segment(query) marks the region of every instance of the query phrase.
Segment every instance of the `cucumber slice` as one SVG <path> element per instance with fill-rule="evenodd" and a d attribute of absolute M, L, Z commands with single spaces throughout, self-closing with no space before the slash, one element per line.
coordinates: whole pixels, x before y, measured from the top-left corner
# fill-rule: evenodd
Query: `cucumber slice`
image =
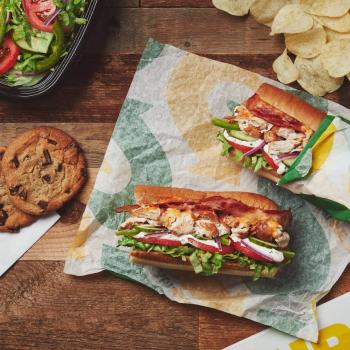
<path fill-rule="evenodd" d="M 295 158 L 290 158 L 283 160 L 283 162 L 286 166 L 291 167 L 291 166 L 294 162 L 297 157 L 293 157 Z"/>
<path fill-rule="evenodd" d="M 138 230 L 134 228 L 135 229 L 125 230 L 118 230 L 116 233 L 116 235 L 120 236 L 124 236 L 131 237 L 139 233 L 139 231 Z"/>
<path fill-rule="evenodd" d="M 257 141 L 258 139 L 251 136 L 242 131 L 234 130 L 229 130 L 228 132 L 230 136 L 231 136 L 243 141 L 247 141 L 251 142 L 253 141 Z"/>
<path fill-rule="evenodd" d="M 264 247 L 276 249 L 278 248 L 278 245 L 268 242 L 258 239 L 254 237 L 250 236 L 249 239 L 251 242 Z"/>
<path fill-rule="evenodd" d="M 278 245 L 274 244 L 269 242 L 263 241 L 254 237 L 249 237 L 249 240 L 253 243 L 269 248 L 276 249 L 278 249 Z M 291 259 L 295 256 L 295 253 L 290 251 L 281 251 L 286 258 Z"/>
<path fill-rule="evenodd" d="M 284 256 L 285 257 L 289 259 L 292 259 L 295 255 L 295 253 L 290 251 L 282 251 L 282 252 Z"/>
<path fill-rule="evenodd" d="M 50 46 L 53 39 L 54 34 L 53 33 L 45 32 L 39 32 L 38 34 L 31 36 L 31 45 L 29 45 L 25 39 L 26 38 L 21 38 L 16 40 L 16 38 L 14 38 L 17 45 L 21 48 L 28 51 L 38 53 L 47 54 L 48 51 Z"/>
<path fill-rule="evenodd" d="M 164 228 L 156 227 L 152 225 L 148 224 L 144 224 L 142 225 L 138 225 L 133 228 L 140 232 L 151 232 L 160 231 L 164 231 Z"/>

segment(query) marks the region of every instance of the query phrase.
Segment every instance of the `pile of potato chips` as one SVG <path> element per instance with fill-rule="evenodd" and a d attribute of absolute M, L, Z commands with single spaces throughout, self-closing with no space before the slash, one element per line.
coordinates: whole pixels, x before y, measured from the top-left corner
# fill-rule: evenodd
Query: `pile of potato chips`
<path fill-rule="evenodd" d="M 296 81 L 308 92 L 319 97 L 336 90 L 342 85 L 345 75 L 350 79 L 350 0 L 212 0 L 215 7 L 236 16 L 244 16 L 250 12 L 256 21 L 272 28 L 270 35 L 284 34 L 286 49 L 273 63 L 273 69 L 276 73 L 279 81 L 286 84 Z M 295 56 L 294 63 L 288 53 Z"/>

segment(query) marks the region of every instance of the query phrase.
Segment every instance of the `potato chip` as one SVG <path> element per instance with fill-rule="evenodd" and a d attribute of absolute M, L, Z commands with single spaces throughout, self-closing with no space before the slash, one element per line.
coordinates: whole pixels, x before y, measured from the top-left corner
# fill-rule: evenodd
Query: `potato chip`
<path fill-rule="evenodd" d="M 332 30 L 328 28 L 325 28 L 326 33 L 327 37 L 327 42 L 328 42 L 336 40 L 346 39 L 350 39 L 350 31 L 346 33 L 340 33 Z"/>
<path fill-rule="evenodd" d="M 350 39 L 344 39 L 332 41 L 326 44 L 323 49 L 322 53 L 320 55 L 320 59 L 324 67 L 328 72 L 330 76 L 337 78 L 338 77 L 342 77 L 346 75 L 350 72 Z"/>
<path fill-rule="evenodd" d="M 340 17 L 335 18 L 331 17 L 325 17 L 315 16 L 315 18 L 319 23 L 328 28 L 341 33 L 350 31 L 350 14 L 346 12 L 346 14 Z"/>
<path fill-rule="evenodd" d="M 304 11 L 311 14 L 320 16 L 337 17 L 342 16 L 348 12 L 350 8 L 350 0 L 300 0 L 300 4 Z"/>
<path fill-rule="evenodd" d="M 292 5 L 287 5 L 280 9 L 273 21 L 271 28 L 271 35 L 282 33 L 299 33 L 304 32 L 312 28 L 314 22 L 312 17 L 304 12 L 301 7 L 297 4 L 290 4 Z"/>
<path fill-rule="evenodd" d="M 271 27 L 273 20 L 280 9 L 291 2 L 291 0 L 255 0 L 250 9 L 250 12 L 257 22 Z"/>
<path fill-rule="evenodd" d="M 316 96 L 322 96 L 327 93 L 332 92 L 336 90 L 343 84 L 344 78 L 334 78 L 330 76 L 327 71 L 323 66 L 319 57 L 309 59 L 297 57 L 294 63 L 299 72 L 299 79 L 297 80 L 301 87 L 310 93 Z"/>
<path fill-rule="evenodd" d="M 243 16 L 247 14 L 248 14 L 250 7 L 254 1 L 255 0 L 213 0 L 213 5 L 217 8 L 235 16 Z"/>
<path fill-rule="evenodd" d="M 287 52 L 286 48 L 283 53 L 278 57 L 276 59 L 273 63 L 273 69 L 276 74 L 279 81 L 285 84 L 288 84 L 293 82 L 297 80 L 299 75 L 297 68 L 294 65 L 287 53 Z"/>
<path fill-rule="evenodd" d="M 312 29 L 308 31 L 302 33 L 292 34 L 285 34 L 285 44 L 288 50 L 292 53 L 298 56 L 305 58 L 311 58 L 319 55 L 323 47 L 326 43 L 326 33 L 324 29 L 321 25 L 315 23 Z"/>

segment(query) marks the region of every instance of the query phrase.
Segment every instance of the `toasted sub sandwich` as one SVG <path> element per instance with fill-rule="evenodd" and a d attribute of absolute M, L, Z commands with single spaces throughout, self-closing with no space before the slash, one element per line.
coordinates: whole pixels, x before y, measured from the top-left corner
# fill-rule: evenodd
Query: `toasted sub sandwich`
<path fill-rule="evenodd" d="M 160 268 L 189 271 L 205 275 L 222 274 L 271 278 L 275 277 L 282 267 L 291 261 L 295 254 L 288 250 L 290 237 L 286 230 L 291 220 L 291 210 L 280 210 L 274 202 L 264 196 L 252 193 L 242 192 L 203 192 L 186 189 L 151 186 L 137 185 L 135 191 L 136 204 L 116 208 L 116 213 L 127 213 L 131 215 L 117 229 L 118 247 L 131 247 L 129 258 L 131 263 L 155 266 Z"/>
<path fill-rule="evenodd" d="M 264 83 L 244 104 L 236 106 L 232 116 L 228 116 L 223 119 L 213 118 L 213 124 L 222 128 L 217 137 L 223 144 L 224 150 L 222 155 L 229 155 L 244 166 L 277 183 L 288 170 L 321 123 L 325 116 L 324 112 L 312 106 L 296 96 L 271 85 Z"/>

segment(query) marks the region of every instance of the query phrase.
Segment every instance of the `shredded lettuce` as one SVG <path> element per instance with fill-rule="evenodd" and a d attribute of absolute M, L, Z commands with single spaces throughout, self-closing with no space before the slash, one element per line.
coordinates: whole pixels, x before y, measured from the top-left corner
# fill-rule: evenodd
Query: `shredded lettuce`
<path fill-rule="evenodd" d="M 245 168 L 249 168 L 256 172 L 263 168 L 271 170 L 271 167 L 266 161 L 261 153 L 258 153 L 251 156 L 244 156 L 244 152 L 236 149 L 230 145 L 226 139 L 221 131 L 217 135 L 217 139 L 221 142 L 223 146 L 223 150 L 221 154 L 223 156 L 233 155 L 233 159 L 238 162 L 242 162 L 242 163 Z"/>
<path fill-rule="evenodd" d="M 86 20 L 83 16 L 88 0 L 75 0 L 69 1 L 57 0 L 53 0 L 53 2 L 57 8 L 61 9 L 59 16 L 60 20 L 63 22 L 66 27 L 74 27 L 75 24 L 81 25 L 86 24 Z"/>
<path fill-rule="evenodd" d="M 222 255 L 218 253 L 211 253 L 186 245 L 178 247 L 170 247 L 140 242 L 133 238 L 132 237 L 122 236 L 118 243 L 118 247 L 123 246 L 149 252 L 152 251 L 168 255 L 174 257 L 180 258 L 185 261 L 189 260 L 193 267 L 195 273 L 206 276 L 210 276 L 219 272 L 224 262 L 230 261 L 237 262 L 242 267 L 246 267 L 255 272 L 254 281 L 260 279 L 262 272 L 268 272 L 272 273 L 273 270 L 278 269 L 276 265 L 268 263 L 261 263 L 250 258 L 237 251 L 233 253 Z"/>

